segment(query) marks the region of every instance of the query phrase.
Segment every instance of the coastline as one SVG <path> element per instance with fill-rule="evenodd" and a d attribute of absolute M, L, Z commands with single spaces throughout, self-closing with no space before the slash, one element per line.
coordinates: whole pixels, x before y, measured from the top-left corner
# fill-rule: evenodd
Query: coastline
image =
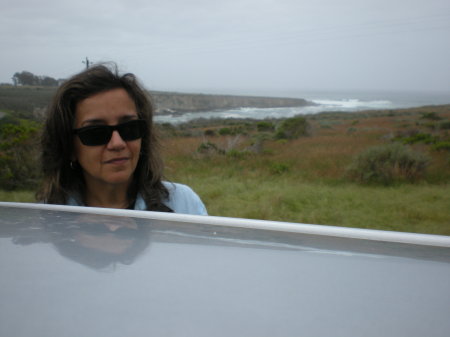
<path fill-rule="evenodd" d="M 312 106 L 317 105 L 313 102 L 301 98 L 279 97 L 251 96 L 225 95 L 199 94 L 178 93 L 164 92 L 149 92 L 156 108 L 155 115 L 174 115 L 186 113 L 195 113 L 211 111 L 223 111 L 244 108 L 284 108 Z"/>
<path fill-rule="evenodd" d="M 154 102 L 156 122 L 165 122 L 177 124 L 200 118 L 207 119 L 213 118 L 218 119 L 236 118 L 243 119 L 270 119 L 287 118 L 299 115 L 312 115 L 310 114 L 341 112 L 345 113 L 378 110 L 383 111 L 407 108 L 432 107 L 450 104 L 450 94 L 445 91 L 437 92 L 424 92 L 354 91 L 317 91 L 299 90 L 258 93 L 236 94 L 217 94 L 166 92 L 153 90 L 148 92 Z M 14 114 L 23 118 L 31 118 L 42 119 L 45 115 L 46 107 L 57 87 L 0 86 L 0 111 Z"/>
<path fill-rule="evenodd" d="M 196 120 L 223 120 L 227 119 L 242 120 L 274 120 L 278 119 L 289 118 L 300 115 L 307 117 L 312 117 L 316 116 L 321 117 L 328 115 L 334 115 L 338 114 L 352 118 L 362 115 L 394 115 L 413 114 L 430 112 L 443 113 L 450 111 L 450 103 L 439 105 L 427 105 L 415 107 L 401 108 L 375 108 L 369 109 L 365 108 L 359 109 L 327 109 L 322 106 L 317 105 L 311 106 L 283 108 L 243 108 L 218 111 L 196 112 L 186 112 L 161 115 L 156 115 L 154 118 L 156 123 L 181 124 Z"/>

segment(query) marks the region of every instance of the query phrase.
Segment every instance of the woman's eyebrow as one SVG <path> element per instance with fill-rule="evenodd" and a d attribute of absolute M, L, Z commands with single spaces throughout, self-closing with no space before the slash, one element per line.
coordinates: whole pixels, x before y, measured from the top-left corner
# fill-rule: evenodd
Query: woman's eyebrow
<path fill-rule="evenodd" d="M 126 115 L 121 117 L 119 120 L 121 122 L 129 121 L 130 120 L 137 119 L 139 118 L 138 115 L 132 114 L 128 115 Z"/>
<path fill-rule="evenodd" d="M 103 124 L 107 124 L 107 123 L 104 119 L 98 118 L 94 118 L 92 119 L 88 119 L 82 122 L 81 125 L 81 126 L 85 126 Z M 119 118 L 119 123 L 120 123 L 135 119 L 138 119 L 138 115 L 132 114 L 128 115 L 126 115 Z"/>
<path fill-rule="evenodd" d="M 81 123 L 81 126 L 91 125 L 100 124 L 106 124 L 105 120 L 101 119 L 97 119 L 93 118 L 95 119 L 90 119 L 86 120 Z"/>

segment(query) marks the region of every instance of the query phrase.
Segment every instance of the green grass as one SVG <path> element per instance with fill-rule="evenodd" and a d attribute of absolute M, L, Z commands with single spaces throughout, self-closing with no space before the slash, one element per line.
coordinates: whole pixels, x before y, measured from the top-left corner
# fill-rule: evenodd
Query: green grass
<path fill-rule="evenodd" d="M 0 190 L 0 201 L 17 202 L 37 202 L 35 201 L 34 192 L 32 191 L 6 191 Z"/>
<path fill-rule="evenodd" d="M 292 222 L 399 231 L 435 234 L 450 235 L 450 213 L 448 209 L 450 202 L 450 185 L 402 185 L 388 188 L 380 186 L 361 186 L 354 184 L 328 184 L 313 182 L 297 181 L 283 177 L 262 180 L 252 176 L 227 175 L 226 177 L 215 175 L 182 175 L 176 181 L 188 184 L 199 194 L 205 203 L 210 215 L 242 218 L 261 219 Z M 0 201 L 34 202 L 34 192 L 21 191 L 10 192 L 0 191 Z"/>
<path fill-rule="evenodd" d="M 191 186 L 203 199 L 210 215 L 245 218 L 274 220 L 292 222 L 399 231 L 435 234 L 450 235 L 450 213 L 448 209 L 450 202 L 450 186 L 422 185 L 402 185 L 388 188 L 380 186 L 361 186 L 354 184 L 327 184 L 315 182 L 298 181 L 287 178 L 260 179 L 235 175 L 231 176 L 187 177 L 178 180 Z"/>
<path fill-rule="evenodd" d="M 210 215 L 328 225 L 435 234 L 450 235 L 450 185 L 421 183 L 415 184 L 398 184 L 391 187 L 377 185 L 367 186 L 348 182 L 342 179 L 312 179 L 294 167 L 288 171 L 276 174 L 266 167 L 256 167 L 251 158 L 235 160 L 217 156 L 209 159 L 197 160 L 184 156 L 175 159 L 168 174 L 170 180 L 187 184 L 197 192 L 205 203 Z M 182 168 L 175 165 L 182 163 Z M 262 165 L 267 163 L 257 161 Z"/>

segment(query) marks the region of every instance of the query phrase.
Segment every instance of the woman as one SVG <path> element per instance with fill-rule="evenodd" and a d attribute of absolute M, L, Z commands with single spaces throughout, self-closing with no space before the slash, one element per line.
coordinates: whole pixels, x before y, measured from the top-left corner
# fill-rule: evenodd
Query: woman
<path fill-rule="evenodd" d="M 162 181 L 163 167 L 153 121 L 153 108 L 148 97 L 132 74 L 119 75 L 117 69 L 112 70 L 102 64 L 90 68 L 72 77 L 58 89 L 49 107 L 41 141 L 44 181 L 37 198 L 47 203 L 159 211 L 207 215 L 206 209 L 198 196 L 187 186 Z"/>
<path fill-rule="evenodd" d="M 10 225 L 0 226 L 0 237 L 11 237 L 14 244 L 25 246 L 36 243 L 41 244 L 50 244 L 65 258 L 91 268 L 99 270 L 113 270 L 118 264 L 130 265 L 135 262 L 138 258 L 152 243 L 152 232 L 155 226 L 148 226 L 148 220 L 128 217 L 101 216 L 93 214 L 83 214 L 68 212 L 59 212 L 52 214 L 42 210 L 35 214 L 39 218 L 45 219 L 45 221 L 38 220 L 31 223 L 13 221 Z M 42 217 L 38 216 L 42 211 Z"/>

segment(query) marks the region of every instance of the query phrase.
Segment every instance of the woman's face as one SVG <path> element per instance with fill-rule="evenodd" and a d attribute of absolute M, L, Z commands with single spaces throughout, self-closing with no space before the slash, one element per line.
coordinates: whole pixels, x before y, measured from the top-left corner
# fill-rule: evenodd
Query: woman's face
<path fill-rule="evenodd" d="M 130 141 L 124 141 L 117 130 L 114 130 L 109 141 L 106 145 L 89 146 L 82 144 L 78 136 L 74 136 L 74 152 L 72 160 L 78 162 L 82 168 L 86 183 L 89 188 L 100 188 L 108 186 L 129 185 L 132 180 L 139 158 L 141 146 L 141 139 Z M 138 119 L 138 114 L 134 102 L 123 88 L 119 88 L 96 94 L 81 101 L 76 105 L 75 123 L 74 128 L 76 129 L 87 126 L 96 125 L 116 125 L 134 119 Z"/>

